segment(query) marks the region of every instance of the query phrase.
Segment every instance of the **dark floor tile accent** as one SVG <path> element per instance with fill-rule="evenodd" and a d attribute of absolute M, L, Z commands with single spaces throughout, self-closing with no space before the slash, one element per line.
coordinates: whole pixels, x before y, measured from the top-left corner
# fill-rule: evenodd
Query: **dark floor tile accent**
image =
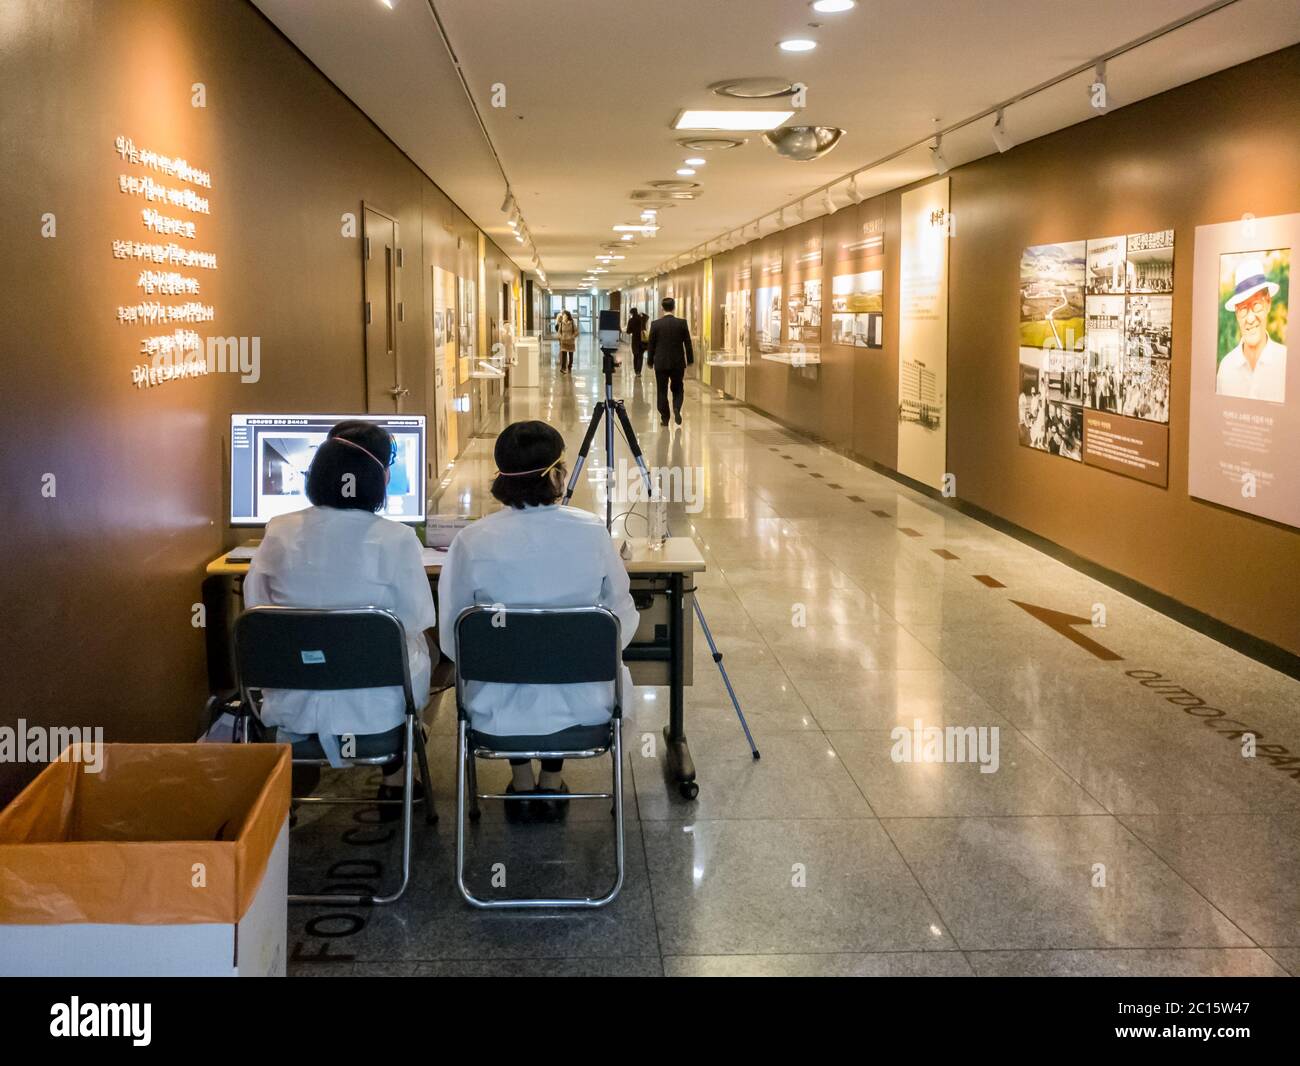
<path fill-rule="evenodd" d="M 1007 587 L 1002 583 L 989 575 L 984 575 L 974 575 L 975 579 L 990 588 L 1002 588 Z"/>
<path fill-rule="evenodd" d="M 883 518 L 887 518 L 892 517 L 890 513 L 886 511 L 877 509 L 873 509 L 872 513 L 877 516 Z"/>
<path fill-rule="evenodd" d="M 806 469 L 806 464 L 799 463 L 795 463 L 795 467 L 802 469 Z"/>
<path fill-rule="evenodd" d="M 826 486 L 834 490 L 842 490 L 843 486 L 835 483 L 828 482 Z"/>
<path fill-rule="evenodd" d="M 909 527 L 899 527 L 899 532 L 914 538 L 918 538 L 923 535 L 918 531 Z"/>
<path fill-rule="evenodd" d="M 946 560 L 957 560 L 959 557 L 947 549 L 941 548 L 936 549 L 931 549 L 935 554 Z"/>
<path fill-rule="evenodd" d="M 850 495 L 846 498 L 854 502 L 863 503 L 867 502 L 864 499 L 856 495 Z"/>
<path fill-rule="evenodd" d="M 817 479 L 821 479 L 825 475 L 815 472 L 810 472 L 810 476 Z"/>

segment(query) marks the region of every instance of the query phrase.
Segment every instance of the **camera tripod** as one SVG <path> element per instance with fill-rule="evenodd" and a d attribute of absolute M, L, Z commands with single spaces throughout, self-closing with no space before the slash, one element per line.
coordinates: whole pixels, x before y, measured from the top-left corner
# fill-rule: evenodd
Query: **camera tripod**
<path fill-rule="evenodd" d="M 603 420 L 605 431 L 605 452 L 607 464 L 606 509 L 606 526 L 612 533 L 613 513 L 612 485 L 615 443 L 615 423 L 617 419 L 645 486 L 648 501 L 655 497 L 652 478 L 623 402 L 613 397 L 614 348 L 602 348 L 602 372 L 605 383 L 605 399 L 597 402 L 576 459 L 562 502 L 567 505 L 571 500 L 589 456 L 592 442 Z M 663 730 L 670 758 L 675 765 L 680 792 L 686 799 L 693 799 L 698 793 L 694 769 L 684 733 L 684 710 L 681 684 L 683 645 L 680 622 L 685 591 L 681 573 L 670 577 L 670 648 L 666 654 L 657 649 L 647 649 L 632 659 L 670 660 L 672 674 L 669 725 Z M 711 653 L 755 760 L 760 756 L 724 664 L 697 598 L 693 596 L 694 613 L 700 624 Z"/>

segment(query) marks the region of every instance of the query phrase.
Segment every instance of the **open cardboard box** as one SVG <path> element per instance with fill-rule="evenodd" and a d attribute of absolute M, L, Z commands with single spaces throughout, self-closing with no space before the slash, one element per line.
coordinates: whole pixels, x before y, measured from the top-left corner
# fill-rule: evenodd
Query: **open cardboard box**
<path fill-rule="evenodd" d="M 0 814 L 0 975 L 92 976 L 283 976 L 286 959 L 290 749 L 283 745 L 104 744 L 98 759 L 82 762 L 75 746 L 47 766 Z"/>

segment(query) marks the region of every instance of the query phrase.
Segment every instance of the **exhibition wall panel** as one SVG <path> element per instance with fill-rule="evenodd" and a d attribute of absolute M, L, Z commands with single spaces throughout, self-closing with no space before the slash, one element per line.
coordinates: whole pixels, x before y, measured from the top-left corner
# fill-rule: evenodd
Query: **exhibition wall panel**
<path fill-rule="evenodd" d="M 856 232 L 864 241 L 878 229 L 883 235 L 882 290 L 884 308 L 880 349 L 856 347 L 854 360 L 852 433 L 846 448 L 854 455 L 890 469 L 897 468 L 898 404 L 899 271 L 900 199 L 896 193 L 866 200 L 855 208 L 846 208 L 836 214 L 835 220 L 842 215 L 853 220 Z M 877 260 L 873 249 L 864 248 L 860 262 L 864 269 L 873 268 Z"/>
<path fill-rule="evenodd" d="M 1300 653 L 1300 612 L 1295 611 L 1295 575 L 1300 567 L 1300 531 L 1191 497 L 1188 491 L 1189 435 L 1219 430 L 1191 423 L 1189 407 L 1197 227 L 1300 211 L 1300 127 L 1290 119 L 1300 107 L 1300 48 L 1290 48 L 952 171 L 952 206 L 957 226 L 951 250 L 948 455 L 959 497 L 1197 610 L 1294 653 Z M 1142 321 L 1128 323 L 1130 357 L 1162 365 L 1160 388 L 1137 406 L 1138 418 L 1168 433 L 1167 480 L 1131 478 L 1085 462 L 1062 462 L 1056 455 L 1020 445 L 1017 424 L 1022 331 L 1021 262 L 1026 249 L 1117 235 L 1141 235 L 1143 248 L 1164 231 L 1172 231 L 1172 299 L 1158 321 L 1143 295 Z M 1294 479 L 1299 456 L 1275 456 L 1278 471 Z M 1127 285 L 1129 304 L 1144 283 Z"/>
<path fill-rule="evenodd" d="M 5 61 L 0 70 L 0 98 L 7 151 L 6 210 L 15 224 L 0 276 L 7 299 L 24 314 L 10 316 L 3 354 L 7 405 L 0 465 L 7 494 L 3 599 L 23 620 L 11 629 L 5 677 L 9 707 L 32 725 L 104 724 L 108 741 L 187 740 L 195 737 L 207 685 L 201 589 L 205 563 L 248 533 L 227 528 L 227 440 L 231 412 L 361 409 L 366 399 L 361 222 L 363 202 L 396 220 L 404 261 L 395 278 L 404 313 L 394 326 L 405 412 L 429 411 L 429 268 L 435 261 L 477 271 L 477 250 L 458 260 L 454 237 L 477 239 L 477 230 L 406 157 L 249 4 L 210 0 L 157 0 L 141 3 L 11 0 L 5 6 Z M 154 374 L 141 346 L 179 329 L 235 341 L 234 368 L 166 380 Z M 36 767 L 0 763 L 0 804 Z M 187 296 L 158 290 L 173 272 L 189 279 Z M 164 326 L 154 318 L 159 303 L 187 316 Z M 169 245 L 205 254 L 189 264 L 170 259 Z M 180 200 L 157 200 L 159 186 L 175 191 Z"/>

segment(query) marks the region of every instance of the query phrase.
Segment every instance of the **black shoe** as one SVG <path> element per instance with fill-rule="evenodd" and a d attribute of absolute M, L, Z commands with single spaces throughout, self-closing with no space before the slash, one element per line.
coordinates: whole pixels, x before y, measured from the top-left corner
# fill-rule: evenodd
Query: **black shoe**
<path fill-rule="evenodd" d="M 552 823 L 565 820 L 570 804 L 569 800 L 549 799 L 540 799 L 534 803 L 540 808 L 541 820 Z M 548 796 L 568 795 L 570 791 L 566 783 L 562 781 L 557 789 L 536 788 L 536 794 L 543 797 Z"/>
<path fill-rule="evenodd" d="M 661 418 L 661 426 L 665 427 L 669 426 L 669 420 L 666 418 Z"/>
<path fill-rule="evenodd" d="M 676 424 L 681 425 L 682 423 L 682 415 L 680 411 L 676 411 L 674 416 L 675 418 Z"/>
<path fill-rule="evenodd" d="M 518 801 L 508 800 L 505 804 L 505 817 L 507 822 L 511 824 L 529 824 L 539 821 L 538 802 L 531 800 L 522 800 Z M 506 788 L 506 793 L 512 795 L 517 794 L 512 781 Z M 536 789 L 522 794 L 533 795 Z"/>

